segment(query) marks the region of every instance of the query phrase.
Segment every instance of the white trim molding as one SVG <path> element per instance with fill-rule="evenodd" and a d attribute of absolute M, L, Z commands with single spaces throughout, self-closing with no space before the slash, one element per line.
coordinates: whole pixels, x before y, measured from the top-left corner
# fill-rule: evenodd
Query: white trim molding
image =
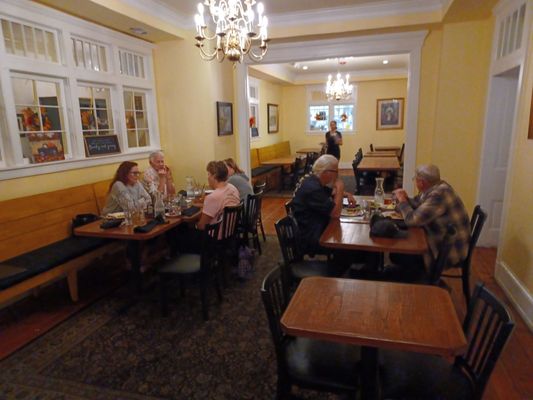
<path fill-rule="evenodd" d="M 495 270 L 495 278 L 500 287 L 501 287 L 513 305 L 515 309 L 520 315 L 531 332 L 533 333 L 533 298 L 527 289 L 511 270 L 504 261 L 497 260 Z"/>

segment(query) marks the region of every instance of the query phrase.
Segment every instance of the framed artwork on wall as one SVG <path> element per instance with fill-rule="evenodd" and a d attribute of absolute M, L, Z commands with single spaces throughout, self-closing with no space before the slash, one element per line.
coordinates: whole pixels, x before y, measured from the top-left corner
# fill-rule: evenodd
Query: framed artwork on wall
<path fill-rule="evenodd" d="M 233 122 L 232 103 L 226 102 L 217 102 L 217 132 L 218 136 L 233 135 Z"/>
<path fill-rule="evenodd" d="M 268 131 L 268 133 L 277 133 L 279 130 L 279 120 L 278 105 L 269 103 L 267 106 Z"/>
<path fill-rule="evenodd" d="M 377 108 L 376 129 L 380 130 L 403 129 L 403 120 L 404 98 L 392 98 L 388 99 L 377 99 Z"/>
<path fill-rule="evenodd" d="M 528 139 L 529 139 L 533 140 L 533 92 L 532 94 L 530 112 L 529 122 Z"/>

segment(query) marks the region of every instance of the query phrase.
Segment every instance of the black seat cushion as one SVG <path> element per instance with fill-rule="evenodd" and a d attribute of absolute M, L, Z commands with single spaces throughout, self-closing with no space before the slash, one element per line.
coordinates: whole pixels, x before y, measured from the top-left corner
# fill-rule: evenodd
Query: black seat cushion
<path fill-rule="evenodd" d="M 451 362 L 441 357 L 418 353 L 384 350 L 380 350 L 380 366 L 383 398 L 406 399 L 445 399 L 464 400 L 473 398 L 473 387 L 465 373 L 461 371 L 459 367 L 455 367 Z"/>
<path fill-rule="evenodd" d="M 251 173 L 253 178 L 254 177 L 255 177 L 269 172 L 278 168 L 280 167 L 278 166 L 273 166 L 268 165 L 264 166 L 260 166 L 252 169 Z"/>
<path fill-rule="evenodd" d="M 339 390 L 353 390 L 357 388 L 358 384 L 358 379 L 360 355 L 360 347 L 352 345 L 346 345 L 298 337 L 291 337 L 287 343 L 285 349 L 285 354 L 288 372 L 293 380 L 302 384 L 312 386 L 333 387 Z"/>
<path fill-rule="evenodd" d="M 71 237 L 7 260 L 0 263 L 0 290 L 5 289 L 27 279 L 73 259 L 97 248 L 109 242 L 109 240 L 97 238 L 83 237 Z"/>
<path fill-rule="evenodd" d="M 314 260 L 303 260 L 298 262 L 294 262 L 290 264 L 292 273 L 295 278 L 302 279 L 306 277 L 319 276 L 330 277 L 335 275 L 331 269 L 328 265 L 326 261 Z"/>

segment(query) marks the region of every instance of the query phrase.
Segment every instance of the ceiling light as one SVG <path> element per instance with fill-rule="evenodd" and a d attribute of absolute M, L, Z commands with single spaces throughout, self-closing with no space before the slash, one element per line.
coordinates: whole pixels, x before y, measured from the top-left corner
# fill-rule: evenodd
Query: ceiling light
<path fill-rule="evenodd" d="M 389 60 L 386 59 L 381 62 L 386 65 L 387 64 L 389 63 Z"/>
<path fill-rule="evenodd" d="M 262 3 L 258 3 L 256 8 L 257 16 L 257 25 L 254 24 L 256 15 L 252 8 L 256 4 L 256 0 L 220 0 L 204 0 L 204 4 L 198 3 L 198 12 L 195 16 L 195 21 L 197 33 L 195 37 L 202 59 L 209 60 L 217 59 L 221 63 L 226 56 L 231 62 L 242 62 L 244 55 L 248 54 L 251 59 L 257 61 L 261 60 L 267 52 L 267 45 L 268 39 L 267 34 L 268 18 L 263 15 L 264 7 Z M 216 27 L 214 34 L 209 35 L 204 17 L 204 5 L 208 7 L 212 20 Z M 258 45 L 258 54 L 251 49 L 254 43 Z M 212 50 L 206 50 L 206 43 L 212 44 Z M 259 33 L 254 32 L 257 27 Z"/>
<path fill-rule="evenodd" d="M 130 27 L 129 30 L 133 33 L 139 35 L 146 35 L 148 32 L 144 29 L 140 27 Z"/>
<path fill-rule="evenodd" d="M 303 71 L 304 70 L 308 70 L 309 67 L 307 65 L 303 65 L 305 66 L 302 66 Z"/>
<path fill-rule="evenodd" d="M 353 85 L 349 84 L 349 74 L 346 73 L 345 80 L 342 78 L 340 72 L 338 72 L 334 81 L 332 80 L 332 76 L 330 73 L 326 86 L 326 96 L 329 101 L 334 100 L 342 100 L 347 99 L 352 96 L 353 90 Z M 345 64 L 345 60 L 339 60 L 339 64 L 341 65 Z"/>

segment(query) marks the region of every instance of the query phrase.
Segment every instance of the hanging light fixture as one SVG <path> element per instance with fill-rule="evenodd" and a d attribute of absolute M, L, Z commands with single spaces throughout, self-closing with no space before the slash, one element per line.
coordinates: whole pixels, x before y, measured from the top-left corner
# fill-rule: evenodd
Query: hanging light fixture
<path fill-rule="evenodd" d="M 268 18 L 263 15 L 264 7 L 262 3 L 257 3 L 257 26 L 254 25 L 256 14 L 252 8 L 256 4 L 256 0 L 244 0 L 244 6 L 240 0 L 205 0 L 203 4 L 198 2 L 198 12 L 195 16 L 195 21 L 197 33 L 195 37 L 201 56 L 205 60 L 212 60 L 216 58 L 221 63 L 226 57 L 233 62 L 242 62 L 244 55 L 248 54 L 251 59 L 258 61 L 262 59 L 267 51 L 267 44 L 269 40 L 267 34 Z M 210 36 L 204 18 L 204 5 L 208 7 L 215 26 L 215 33 Z M 209 43 L 213 43 L 213 50 L 205 49 Z M 257 45 L 257 51 L 252 50 L 253 45 Z"/>
<path fill-rule="evenodd" d="M 353 85 L 349 84 L 349 74 L 346 73 L 345 80 L 342 78 L 340 72 L 338 72 L 334 81 L 332 80 L 332 76 L 330 73 L 326 86 L 326 96 L 329 101 L 334 100 L 343 100 L 348 98 L 352 95 L 353 91 Z M 344 65 L 346 62 L 343 60 L 339 60 L 339 65 Z"/>

